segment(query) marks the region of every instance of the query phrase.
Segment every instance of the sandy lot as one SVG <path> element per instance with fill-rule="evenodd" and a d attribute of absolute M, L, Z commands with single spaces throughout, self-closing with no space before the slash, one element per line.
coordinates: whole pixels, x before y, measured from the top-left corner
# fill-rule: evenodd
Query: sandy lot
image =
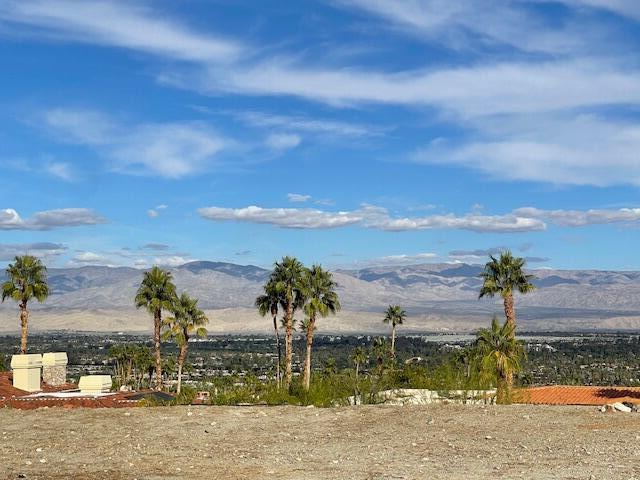
<path fill-rule="evenodd" d="M 326 409 L 286 407 L 166 407 L 123 409 L 42 409 L 31 411 L 0 409 L 0 478 L 55 479 L 171 479 L 175 478 L 238 479 L 466 479 L 640 479 L 640 414 L 600 413 L 595 407 L 495 406 L 490 407 L 438 405 L 426 407 L 387 407 L 375 406 Z"/>

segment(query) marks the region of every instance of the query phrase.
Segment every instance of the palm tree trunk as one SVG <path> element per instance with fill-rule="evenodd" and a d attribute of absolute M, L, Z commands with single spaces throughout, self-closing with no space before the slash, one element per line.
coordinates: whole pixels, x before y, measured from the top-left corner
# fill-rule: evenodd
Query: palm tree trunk
<path fill-rule="evenodd" d="M 510 328 L 510 337 L 513 338 L 515 337 L 516 320 L 516 316 L 514 304 L 514 299 L 512 294 L 508 294 L 504 299 L 504 308 L 507 326 L 508 324 Z M 508 371 L 505 376 L 506 380 L 507 388 L 510 391 L 513 385 L 513 371 Z"/>
<path fill-rule="evenodd" d="M 514 299 L 512 294 L 508 294 L 504 299 L 504 310 L 507 323 L 512 330 L 511 331 L 512 336 L 511 338 L 515 337 L 516 317 L 514 303 Z"/>
<path fill-rule="evenodd" d="M 293 325 L 293 307 L 291 299 L 287 305 L 285 320 L 285 386 L 289 389 L 292 381 L 292 363 L 293 351 L 292 347 Z"/>
<path fill-rule="evenodd" d="M 511 384 L 509 383 L 510 374 L 509 370 L 508 372 L 498 372 L 497 384 L 496 391 L 496 402 L 499 404 L 506 404 L 510 403 L 511 395 Z"/>
<path fill-rule="evenodd" d="M 276 377 L 277 383 L 277 387 L 280 388 L 281 386 L 281 374 L 280 370 L 281 364 L 281 347 L 278 329 L 277 322 L 277 314 L 273 316 L 273 322 L 275 334 L 276 342 L 277 354 Z"/>
<path fill-rule="evenodd" d="M 311 364 L 311 354 L 313 339 L 313 333 L 315 325 L 315 319 L 311 318 L 309 322 L 306 334 L 306 353 L 304 371 L 304 377 L 303 381 L 305 390 L 309 391 L 310 386 Z"/>
<path fill-rule="evenodd" d="M 396 327 L 394 323 L 392 326 L 392 334 L 391 351 L 391 355 L 394 359 L 395 357 L 395 343 L 396 331 Z"/>
<path fill-rule="evenodd" d="M 162 390 L 163 378 L 162 380 L 161 361 L 161 349 L 160 351 L 161 341 L 160 333 L 161 325 L 161 311 L 159 310 L 155 312 L 154 319 L 154 336 L 155 358 L 156 380 L 156 390 Z"/>
<path fill-rule="evenodd" d="M 28 321 L 29 313 L 27 307 L 27 302 L 22 302 L 19 306 L 20 310 L 21 332 L 21 354 L 26 354 L 27 352 Z"/>
<path fill-rule="evenodd" d="M 180 352 L 178 356 L 178 366 L 177 381 L 178 379 L 177 386 L 177 394 L 179 395 L 181 391 L 182 375 L 183 366 L 186 359 L 188 346 L 188 339 L 185 339 L 185 344 L 180 346 Z"/>

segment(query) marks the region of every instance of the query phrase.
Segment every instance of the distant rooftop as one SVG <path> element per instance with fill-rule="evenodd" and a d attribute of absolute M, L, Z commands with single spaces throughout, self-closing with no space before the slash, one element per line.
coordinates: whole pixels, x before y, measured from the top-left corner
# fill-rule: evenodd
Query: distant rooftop
<path fill-rule="evenodd" d="M 545 386 L 523 389 L 518 392 L 518 403 L 523 403 L 545 405 L 602 405 L 611 404 L 619 402 L 627 402 L 636 404 L 640 404 L 640 387 L 620 387 L 598 386 Z"/>

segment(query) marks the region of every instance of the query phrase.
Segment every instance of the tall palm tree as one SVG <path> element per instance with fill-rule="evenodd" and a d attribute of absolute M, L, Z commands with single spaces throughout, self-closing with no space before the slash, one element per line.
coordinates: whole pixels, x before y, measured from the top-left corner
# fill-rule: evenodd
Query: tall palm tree
<path fill-rule="evenodd" d="M 522 343 L 516 340 L 513 334 L 513 326 L 506 321 L 503 325 L 499 324 L 498 320 L 494 317 L 490 328 L 480 329 L 477 334 L 476 346 L 480 358 L 482 375 L 495 375 L 497 390 L 497 403 L 509 403 L 511 398 L 511 392 L 513 373 L 521 370 L 521 361 L 524 351 Z"/>
<path fill-rule="evenodd" d="M 45 301 L 49 294 L 49 289 L 46 276 L 47 270 L 41 260 L 33 256 L 27 255 L 22 256 L 16 256 L 13 263 L 8 265 L 6 271 L 8 279 L 2 285 L 2 303 L 7 298 L 11 298 L 18 303 L 20 312 L 21 334 L 21 354 L 26 354 L 27 350 L 28 323 L 29 317 L 28 302 L 34 298 L 41 303 Z"/>
<path fill-rule="evenodd" d="M 154 324 L 154 340 L 155 356 L 156 378 L 156 389 L 161 390 L 162 386 L 161 334 L 162 316 L 162 310 L 171 310 L 176 294 L 176 290 L 171 273 L 156 266 L 146 272 L 135 297 L 135 304 L 137 308 L 145 307 L 149 313 L 153 316 Z"/>
<path fill-rule="evenodd" d="M 391 356 L 395 358 L 395 349 L 396 329 L 397 325 L 402 325 L 407 315 L 405 311 L 398 305 L 390 305 L 385 312 L 385 316 L 383 320 L 384 324 L 391 324 L 392 328 L 391 352 Z"/>
<path fill-rule="evenodd" d="M 284 311 L 285 339 L 285 384 L 288 389 L 291 385 L 292 377 L 293 339 L 293 332 L 294 312 L 298 309 L 303 307 L 305 302 L 304 289 L 304 279 L 306 269 L 300 261 L 293 257 L 285 256 L 280 262 L 276 262 L 269 281 L 274 282 L 276 290 L 280 293 L 280 304 Z"/>
<path fill-rule="evenodd" d="M 278 389 L 281 385 L 281 376 L 280 369 L 282 361 L 281 354 L 281 348 L 277 318 L 279 306 L 282 299 L 279 291 L 278 291 L 276 282 L 271 279 L 264 285 L 264 294 L 257 297 L 255 303 L 255 305 L 260 315 L 264 316 L 270 313 L 272 316 L 276 342 L 277 355 L 276 374 L 276 378 Z"/>
<path fill-rule="evenodd" d="M 493 297 L 497 294 L 501 296 L 503 300 L 506 323 L 510 325 L 510 332 L 515 338 L 516 324 L 516 315 L 513 295 L 515 291 L 525 294 L 533 291 L 535 287 L 531 282 L 535 277 L 524 273 L 525 259 L 514 257 L 510 251 L 508 250 L 502 252 L 499 259 L 490 254 L 490 261 L 486 263 L 484 270 L 479 276 L 484 280 L 479 295 L 479 299 L 486 296 Z"/>
<path fill-rule="evenodd" d="M 179 347 L 179 353 L 177 359 L 177 394 L 180 394 L 181 390 L 182 376 L 183 366 L 187 356 L 189 338 L 193 335 L 203 338 L 207 335 L 207 331 L 204 326 L 208 323 L 208 319 L 203 311 L 198 308 L 198 299 L 194 299 L 183 293 L 180 297 L 175 299 L 171 309 L 173 316 L 164 319 L 163 324 L 167 329 L 164 333 L 164 339 L 172 338 Z"/>
<path fill-rule="evenodd" d="M 306 352 L 304 368 L 303 383 L 304 388 L 308 391 L 310 387 L 311 363 L 311 355 L 313 339 L 313 335 L 316 328 L 316 323 L 318 316 L 325 318 L 330 314 L 335 314 L 341 307 L 338 296 L 335 290 L 337 285 L 333 280 L 332 274 L 324 269 L 319 265 L 313 265 L 306 273 L 304 277 L 304 282 L 306 302 L 304 309 L 309 321 L 305 323 L 306 343 Z"/>

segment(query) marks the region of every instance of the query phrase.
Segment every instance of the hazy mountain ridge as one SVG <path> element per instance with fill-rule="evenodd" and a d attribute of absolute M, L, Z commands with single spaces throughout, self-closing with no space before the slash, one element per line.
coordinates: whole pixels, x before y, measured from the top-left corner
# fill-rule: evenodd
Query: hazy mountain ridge
<path fill-rule="evenodd" d="M 347 312 L 378 312 L 391 303 L 399 303 L 427 329 L 429 322 L 445 329 L 447 320 L 469 322 L 484 321 L 492 314 L 501 312 L 500 299 L 478 300 L 481 266 L 462 264 L 424 264 L 409 266 L 382 266 L 348 270 L 339 268 L 334 273 L 346 318 L 358 318 Z M 530 272 L 536 275 L 537 292 L 517 298 L 519 318 L 536 328 L 552 327 L 587 320 L 589 325 L 623 324 L 625 328 L 640 328 L 640 272 L 621 271 L 539 270 Z M 56 316 L 56 328 L 64 328 L 64 312 L 92 312 L 98 319 L 100 311 L 119 318 L 116 329 L 127 328 L 123 318 L 133 317 L 133 298 L 144 272 L 135 268 L 88 266 L 77 268 L 49 269 L 50 296 L 44 306 L 33 304 L 33 309 Z M 244 321 L 253 322 L 252 313 L 254 299 L 261 291 L 270 271 L 256 266 L 202 261 L 171 268 L 179 292 L 186 291 L 199 298 L 201 307 L 210 311 L 225 310 L 226 328 L 242 331 L 245 326 L 234 326 L 230 310 L 237 310 Z M 11 316 L 14 305 L 7 301 L 0 309 L 5 317 Z M 69 315 L 70 322 L 78 316 Z M 66 328 L 75 328 L 70 323 Z"/>

